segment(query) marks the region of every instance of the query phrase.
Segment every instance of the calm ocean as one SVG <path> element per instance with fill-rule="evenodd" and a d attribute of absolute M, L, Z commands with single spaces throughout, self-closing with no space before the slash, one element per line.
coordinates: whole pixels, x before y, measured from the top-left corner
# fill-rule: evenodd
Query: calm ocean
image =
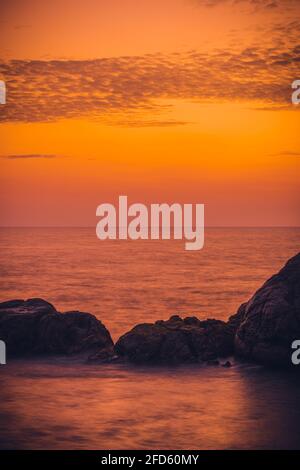
<path fill-rule="evenodd" d="M 254 365 L 236 364 L 230 369 L 207 367 L 151 368 L 73 364 L 44 359 L 39 361 L 15 360 L 0 368 L 0 448 L 39 448 L 134 449 L 289 448 L 300 448 L 300 378 L 290 374 L 266 370 Z M 0 230 L 1 264 L 1 299 L 40 297 L 51 302 L 61 311 L 77 309 L 95 314 L 107 327 L 115 340 L 137 323 L 166 319 L 172 314 L 227 319 L 269 277 L 300 249 L 300 229 L 286 228 L 207 228 L 204 250 L 191 252 L 185 251 L 183 241 L 119 241 L 101 242 L 96 237 L 94 228 L 9 228 Z"/>

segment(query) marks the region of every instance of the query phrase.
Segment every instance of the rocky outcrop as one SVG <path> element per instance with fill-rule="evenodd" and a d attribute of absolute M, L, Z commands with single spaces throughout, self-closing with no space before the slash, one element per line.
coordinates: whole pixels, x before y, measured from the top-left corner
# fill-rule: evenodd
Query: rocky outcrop
<path fill-rule="evenodd" d="M 0 303 L 0 339 L 5 341 L 8 357 L 20 357 L 45 354 L 50 355 L 70 355 L 81 354 L 87 357 L 90 355 L 105 358 L 112 356 L 113 352 L 113 343 L 109 333 L 105 326 L 91 314 L 77 311 L 71 311 L 64 313 L 60 313 L 49 303 L 41 299 L 31 299 L 27 300 L 16 300 Z"/>
<path fill-rule="evenodd" d="M 225 322 L 217 320 L 209 320 L 201 321 L 194 317 L 189 317 L 182 319 L 178 316 L 173 316 L 167 321 L 158 321 L 154 324 L 148 323 L 138 325 L 119 339 L 115 346 L 115 350 L 117 354 L 133 363 L 162 364 L 198 363 L 204 361 L 211 361 L 219 357 L 225 357 L 229 355 L 233 352 L 234 335 L 232 328 L 228 326 Z"/>
<path fill-rule="evenodd" d="M 194 317 L 182 319 L 177 316 L 173 316 L 167 321 L 158 321 L 153 324 L 139 324 L 120 338 L 115 347 L 117 354 L 132 362 L 154 364 L 202 362 L 206 361 L 210 366 L 218 363 L 217 358 L 233 354 L 262 364 L 288 367 L 292 365 L 291 360 L 292 351 L 291 346 L 293 341 L 300 338 L 300 252 L 284 266 L 279 273 L 270 278 L 254 295 L 249 301 L 241 305 L 236 314 L 229 318 L 227 323 L 217 320 L 209 320 L 201 321 Z"/>
<path fill-rule="evenodd" d="M 300 339 L 300 252 L 295 257 L 291 258 L 285 266 L 275 275 L 270 278 L 254 295 L 249 301 L 241 306 L 237 315 L 231 318 L 231 322 L 236 322 L 235 349 L 236 354 L 246 358 L 263 364 L 279 366 L 291 366 L 291 344 L 296 339 Z"/>
<path fill-rule="evenodd" d="M 139 324 L 119 339 L 114 347 L 109 333 L 102 323 L 91 314 L 75 311 L 60 313 L 49 303 L 41 299 L 17 300 L 0 303 L 0 339 L 5 341 L 8 357 L 48 354 L 63 355 L 82 355 L 91 361 L 106 362 L 117 358 L 139 364 L 166 364 L 199 363 L 205 362 L 210 365 L 220 365 L 218 359 L 234 354 L 263 364 L 281 366 L 291 366 L 292 342 L 300 339 L 300 252 L 284 266 L 279 273 L 270 278 L 254 295 L 249 301 L 241 305 L 237 313 L 226 322 L 210 319 L 202 321 L 195 317 L 187 317 L 183 319 L 178 316 L 173 316 L 167 321 L 160 320 L 154 323 Z M 222 366 L 230 367 L 231 363 L 227 361 Z"/>

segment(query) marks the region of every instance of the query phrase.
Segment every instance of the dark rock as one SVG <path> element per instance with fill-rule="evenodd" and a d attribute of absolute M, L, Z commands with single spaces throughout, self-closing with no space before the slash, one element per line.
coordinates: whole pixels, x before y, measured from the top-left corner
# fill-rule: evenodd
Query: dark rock
<path fill-rule="evenodd" d="M 231 329 L 227 326 L 225 322 L 217 320 L 209 320 L 201 321 L 195 318 L 192 319 L 189 317 L 184 320 L 178 316 L 173 316 L 167 321 L 160 321 L 153 324 L 139 324 L 119 339 L 115 346 L 116 353 L 134 363 L 167 364 L 192 363 L 205 361 L 227 356 L 233 352 L 233 342 L 234 336 Z"/>
<path fill-rule="evenodd" d="M 154 323 L 139 324 L 119 339 L 114 348 L 110 334 L 102 323 L 89 313 L 74 311 L 59 313 L 53 305 L 41 299 L 15 300 L 0 303 L 0 340 L 5 340 L 8 357 L 45 354 L 62 355 L 81 355 L 96 363 L 120 360 L 128 360 L 134 363 L 158 364 L 200 363 L 205 361 L 209 365 L 219 365 L 218 358 L 235 354 L 264 364 L 282 366 L 291 366 L 292 342 L 300 337 L 300 252 L 286 264 L 280 272 L 268 280 L 254 295 L 248 302 L 241 305 L 236 314 L 230 317 L 227 323 L 215 319 L 201 320 L 195 317 L 182 318 L 175 314 L 167 321 L 159 320 Z M 226 361 L 222 366 L 231 367 L 230 361 Z"/>
<path fill-rule="evenodd" d="M 245 310 L 247 303 L 243 303 L 239 308 L 236 314 L 233 315 L 229 317 L 229 319 L 227 323 L 231 330 L 234 335 L 235 335 L 241 323 L 244 318 L 245 314 Z"/>
<path fill-rule="evenodd" d="M 230 361 L 226 361 L 226 362 L 222 364 L 222 367 L 226 368 L 230 368 L 232 365 Z"/>
<path fill-rule="evenodd" d="M 75 311 L 60 313 L 49 303 L 41 299 L 30 299 L 26 301 L 19 300 L 0 303 L 0 339 L 5 341 L 7 349 L 7 357 L 46 354 L 64 355 L 101 353 L 107 356 L 113 353 L 113 343 L 109 333 L 103 324 L 92 314 Z"/>
<path fill-rule="evenodd" d="M 236 316 L 232 317 L 230 321 L 240 323 L 237 329 L 235 339 L 235 349 L 236 353 L 248 359 L 252 359 L 260 363 L 277 366 L 290 366 L 292 353 L 291 344 L 296 339 L 300 339 L 300 252 L 296 256 L 289 260 L 287 264 L 275 275 L 270 278 L 254 295 L 247 303 L 241 306 Z"/>
<path fill-rule="evenodd" d="M 169 320 L 170 323 L 178 322 L 182 322 L 184 320 L 178 315 L 172 315 Z"/>

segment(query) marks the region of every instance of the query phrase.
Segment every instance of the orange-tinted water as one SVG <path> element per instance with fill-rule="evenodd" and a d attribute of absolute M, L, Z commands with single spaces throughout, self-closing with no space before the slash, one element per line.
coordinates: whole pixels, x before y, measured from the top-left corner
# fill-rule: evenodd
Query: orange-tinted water
<path fill-rule="evenodd" d="M 24 229 L 0 229 L 0 248 L 2 254 L 0 268 L 2 279 L 0 294 L 2 299 L 41 297 L 51 302 L 61 311 L 77 309 L 93 313 L 105 323 L 115 339 L 137 323 L 167 318 L 174 313 L 182 315 L 196 315 L 202 318 L 213 317 L 223 319 L 236 312 L 238 306 L 249 298 L 257 288 L 300 249 L 300 229 L 207 229 L 204 250 L 191 252 L 184 251 L 184 241 L 101 241 L 97 239 L 94 228 Z"/>
<path fill-rule="evenodd" d="M 118 366 L 91 366 L 46 360 L 32 361 L 18 360 L 0 368 L 0 440 L 2 448 L 92 448 L 96 449 L 139 448 L 193 449 L 198 448 L 300 448 L 300 379 L 294 375 L 265 370 L 255 366 L 238 364 L 230 369 L 202 367 L 153 369 Z M 96 239 L 94 229 L 1 229 L 1 299 L 42 297 L 51 302 L 60 310 L 77 309 L 93 313 L 105 323 L 115 339 L 136 323 L 168 318 L 173 313 L 225 319 L 292 255 L 299 251 L 300 231 L 296 229 L 206 229 L 205 249 L 198 252 L 185 252 L 183 242 L 156 241 L 102 242 Z"/>

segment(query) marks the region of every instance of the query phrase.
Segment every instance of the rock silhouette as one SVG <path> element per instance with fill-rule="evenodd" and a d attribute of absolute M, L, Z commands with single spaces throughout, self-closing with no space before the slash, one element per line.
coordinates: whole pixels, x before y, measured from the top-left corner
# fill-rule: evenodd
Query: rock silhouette
<path fill-rule="evenodd" d="M 227 323 L 216 320 L 209 320 L 201 321 L 194 317 L 182 319 L 177 316 L 173 316 L 167 321 L 158 321 L 153 324 L 144 324 L 138 325 L 120 338 L 115 347 L 116 353 L 134 363 L 182 363 L 207 361 L 208 364 L 217 364 L 217 358 L 231 354 L 266 365 L 281 367 L 291 367 L 292 342 L 300 337 L 300 253 L 298 253 L 275 275 L 270 278 L 253 296 L 248 302 L 242 304 L 235 315 L 231 316 Z M 232 364 L 225 362 L 226 367 Z"/>
<path fill-rule="evenodd" d="M 270 278 L 253 296 L 249 301 L 241 305 L 236 314 L 230 317 L 228 322 L 213 319 L 201 320 L 195 317 L 187 317 L 183 319 L 176 315 L 165 321 L 159 320 L 154 323 L 139 324 L 120 338 L 114 346 L 109 332 L 97 318 L 89 313 L 74 311 L 59 313 L 54 306 L 42 299 L 16 300 L 0 303 L 0 339 L 6 343 L 8 357 L 49 354 L 58 355 L 81 355 L 90 361 L 103 362 L 117 359 L 138 364 L 169 364 L 200 363 L 205 362 L 210 365 L 220 365 L 219 358 L 234 355 L 266 365 L 291 367 L 291 345 L 294 340 L 300 339 L 300 252 L 275 275 Z M 231 367 L 231 362 L 222 363 L 223 367 Z"/>
<path fill-rule="evenodd" d="M 235 353 L 246 358 L 266 365 L 285 366 L 291 366 L 291 344 L 296 339 L 300 339 L 300 252 L 297 255 L 290 259 L 284 267 L 276 274 L 269 279 L 253 296 L 249 301 L 241 306 L 237 315 L 231 318 L 231 322 L 236 322 L 237 326 L 235 338 Z"/>
<path fill-rule="evenodd" d="M 115 346 L 116 353 L 130 361 L 136 363 L 162 364 L 195 363 L 204 361 L 208 361 L 227 356 L 233 352 L 234 335 L 232 329 L 223 321 L 210 319 L 202 321 L 195 317 L 189 317 L 182 319 L 178 316 L 172 316 L 168 321 L 158 321 L 154 324 L 148 323 L 138 325 L 119 339 Z"/>
<path fill-rule="evenodd" d="M 113 355 L 113 343 L 109 333 L 105 326 L 91 314 L 77 311 L 70 311 L 62 314 L 57 311 L 54 306 L 42 299 L 30 299 L 28 300 L 16 300 L 0 303 L 0 337 L 6 344 L 8 357 L 48 354 L 63 355 L 85 354 L 87 356 L 97 353 L 103 358 Z"/>

